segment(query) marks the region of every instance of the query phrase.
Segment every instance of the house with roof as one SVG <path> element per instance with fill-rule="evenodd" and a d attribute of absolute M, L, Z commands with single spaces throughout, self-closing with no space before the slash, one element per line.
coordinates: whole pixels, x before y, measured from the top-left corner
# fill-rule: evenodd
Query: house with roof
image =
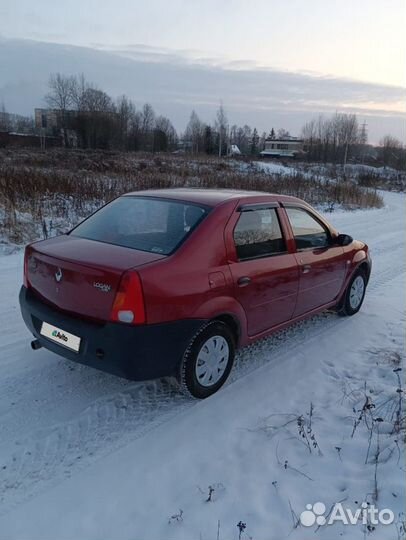
<path fill-rule="evenodd" d="M 289 137 L 277 138 L 272 138 L 268 137 L 265 142 L 265 148 L 260 152 L 260 156 L 266 158 L 266 157 L 283 158 L 292 158 L 301 157 L 305 154 L 304 147 L 304 140 L 296 137 L 287 136 Z"/>

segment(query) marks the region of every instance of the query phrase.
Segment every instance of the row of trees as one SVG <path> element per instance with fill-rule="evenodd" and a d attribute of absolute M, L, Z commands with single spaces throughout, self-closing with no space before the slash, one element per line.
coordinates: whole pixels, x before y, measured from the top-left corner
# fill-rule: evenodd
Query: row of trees
<path fill-rule="evenodd" d="M 406 146 L 401 143 L 402 142 L 390 135 L 387 135 L 381 139 L 379 147 L 379 156 L 380 160 L 385 167 L 389 166 L 399 170 L 406 170 Z"/>
<path fill-rule="evenodd" d="M 247 124 L 242 127 L 234 125 L 230 127 L 224 107 L 221 104 L 216 114 L 214 125 L 207 124 L 201 120 L 195 111 L 192 112 L 184 134 L 183 139 L 191 152 L 195 154 L 203 152 L 207 154 L 216 154 L 220 156 L 229 153 L 232 145 L 236 145 L 243 155 L 255 155 L 264 148 L 266 133 L 260 138 L 256 129 L 252 130 Z"/>
<path fill-rule="evenodd" d="M 355 114 L 341 114 L 337 113 L 333 116 L 329 117 L 320 116 L 305 124 L 302 131 L 308 161 L 317 161 L 346 164 L 350 160 L 362 163 L 373 160 L 375 162 L 398 169 L 406 170 L 406 147 L 401 141 L 390 135 L 384 136 L 375 150 L 368 143 L 366 123 L 360 124 Z M 371 156 L 371 147 L 373 151 Z"/>
<path fill-rule="evenodd" d="M 307 156 L 310 161 L 318 161 L 338 163 L 340 162 L 344 164 L 351 158 L 356 156 L 362 159 L 364 157 L 367 143 L 367 133 L 365 124 L 359 125 L 357 118 L 355 114 L 343 114 L 337 113 L 333 116 L 327 118 L 321 115 L 317 118 L 305 124 L 302 130 L 302 137 L 306 143 Z"/>
<path fill-rule="evenodd" d="M 58 73 L 50 77 L 49 84 L 49 91 L 45 98 L 47 105 L 58 113 L 59 122 L 66 145 L 71 144 L 68 135 L 70 130 L 74 131 L 78 138 L 77 144 L 85 148 L 119 148 L 125 150 L 165 151 L 174 148 L 177 142 L 177 133 L 170 120 L 163 116 L 157 116 L 150 104 L 146 104 L 138 110 L 132 100 L 123 95 L 114 101 L 107 93 L 86 81 L 84 75 L 74 76 L 65 76 Z"/>
<path fill-rule="evenodd" d="M 48 107 L 58 112 L 59 121 L 66 147 L 70 144 L 69 131 L 74 131 L 78 138 L 77 144 L 85 148 L 110 148 L 114 147 L 127 150 L 165 151 L 177 147 L 178 139 L 177 133 L 170 120 L 163 116 L 157 116 L 149 103 L 138 110 L 133 102 L 125 95 L 114 101 L 108 94 L 86 81 L 84 75 L 68 76 L 59 73 L 51 75 L 49 82 L 49 90 L 45 98 Z M 244 155 L 256 155 L 265 148 L 265 141 L 268 135 L 264 132 L 260 135 L 255 127 L 230 125 L 222 103 L 217 111 L 213 126 L 204 122 L 198 117 L 196 112 L 192 111 L 187 127 L 181 138 L 185 150 L 195 153 L 226 155 L 235 144 Z M 277 133 L 272 129 L 269 136 L 281 137 L 289 135 L 287 131 L 281 130 Z"/>
<path fill-rule="evenodd" d="M 123 95 L 114 101 L 108 94 L 86 81 L 84 75 L 68 76 L 58 73 L 51 76 L 49 80 L 49 90 L 45 98 L 48 107 L 58 112 L 58 124 L 61 128 L 66 147 L 73 143 L 69 135 L 72 130 L 77 136 L 77 144 L 85 148 L 119 148 L 125 150 L 165 151 L 177 148 L 178 138 L 177 133 L 170 120 L 163 116 L 157 116 L 149 103 L 138 110 L 132 100 Z M 194 153 L 225 155 L 229 152 L 231 145 L 237 145 L 242 154 L 249 155 L 256 155 L 264 148 L 267 135 L 264 131 L 260 137 L 256 128 L 252 129 L 246 125 L 242 127 L 235 125 L 230 127 L 225 109 L 221 103 L 213 125 L 207 124 L 200 120 L 197 114 L 193 111 L 185 131 L 182 135 L 183 148 Z"/>
<path fill-rule="evenodd" d="M 265 140 L 290 137 L 289 132 L 283 129 L 259 133 L 257 129 L 249 126 L 230 125 L 224 106 L 220 104 L 213 123 L 207 123 L 201 120 L 196 112 L 192 112 L 184 133 L 179 137 L 171 121 L 165 116 L 157 115 L 149 103 L 137 108 L 134 102 L 124 95 L 115 100 L 102 90 L 87 81 L 84 75 L 68 76 L 59 73 L 51 75 L 45 100 L 49 108 L 55 112 L 57 120 L 57 134 L 62 134 L 66 146 L 74 144 L 84 148 L 92 148 L 155 151 L 169 151 L 180 148 L 193 153 L 203 153 L 221 156 L 231 153 L 236 145 L 243 155 L 257 156 L 265 147 Z M 349 160 L 363 162 L 369 160 L 372 155 L 365 124 L 360 124 L 355 114 L 338 113 L 329 117 L 321 115 L 305 124 L 300 135 L 304 140 L 306 155 L 309 161 L 329 162 L 346 164 Z M 394 137 L 387 135 L 381 140 L 376 157 L 383 165 L 406 169 L 406 147 Z M 0 108 L 0 131 L 34 132 L 32 120 L 21 116 L 8 114 L 3 104 Z"/>
<path fill-rule="evenodd" d="M 232 153 L 235 144 L 243 155 L 248 155 L 257 156 L 259 152 L 265 149 L 265 143 L 267 139 L 284 138 L 291 136 L 288 131 L 281 129 L 277 132 L 272 128 L 268 135 L 265 131 L 260 136 L 258 130 L 247 125 L 241 126 L 234 124 L 230 126 L 228 120 L 225 110 L 222 103 L 216 113 L 214 125 L 207 124 L 201 120 L 195 111 L 192 112 L 184 134 L 183 138 L 188 144 L 189 150 L 193 153 L 197 153 L 216 154 L 220 156 Z"/>

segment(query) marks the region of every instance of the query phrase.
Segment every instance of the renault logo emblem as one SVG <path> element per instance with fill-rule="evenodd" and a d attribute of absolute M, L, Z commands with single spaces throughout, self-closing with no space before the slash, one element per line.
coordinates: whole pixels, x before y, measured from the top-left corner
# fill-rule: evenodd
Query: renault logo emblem
<path fill-rule="evenodd" d="M 62 280 L 63 274 L 61 268 L 60 269 L 59 267 L 55 273 L 55 278 L 57 282 L 60 282 Z"/>

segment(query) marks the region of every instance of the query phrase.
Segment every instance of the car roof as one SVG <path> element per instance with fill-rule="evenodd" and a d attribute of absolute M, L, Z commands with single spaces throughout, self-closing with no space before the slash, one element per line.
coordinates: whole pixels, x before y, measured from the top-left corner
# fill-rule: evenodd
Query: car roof
<path fill-rule="evenodd" d="M 173 188 L 169 189 L 157 189 L 145 190 L 127 193 L 123 196 L 136 196 L 171 199 L 213 207 L 232 200 L 241 200 L 246 203 L 266 201 L 267 202 L 296 202 L 304 203 L 300 199 L 290 196 L 259 191 L 224 189 L 183 188 Z"/>

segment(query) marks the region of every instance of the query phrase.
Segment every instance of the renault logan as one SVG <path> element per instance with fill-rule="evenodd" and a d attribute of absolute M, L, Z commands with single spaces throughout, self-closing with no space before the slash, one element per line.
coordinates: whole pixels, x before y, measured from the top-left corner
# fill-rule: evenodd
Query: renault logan
<path fill-rule="evenodd" d="M 337 231 L 307 203 L 294 197 L 253 192 L 224 190 L 172 189 L 146 191 L 126 194 L 104 206 L 67 234 L 31 244 L 25 249 L 24 282 L 20 294 L 20 304 L 24 321 L 35 338 L 31 345 L 36 349 L 42 346 L 73 361 L 134 380 L 142 380 L 165 376 L 176 376 L 185 391 L 197 398 L 204 398 L 216 392 L 226 380 L 232 367 L 235 350 L 301 319 L 333 307 L 342 315 L 353 315 L 361 308 L 371 269 L 371 261 L 365 244 Z"/>

